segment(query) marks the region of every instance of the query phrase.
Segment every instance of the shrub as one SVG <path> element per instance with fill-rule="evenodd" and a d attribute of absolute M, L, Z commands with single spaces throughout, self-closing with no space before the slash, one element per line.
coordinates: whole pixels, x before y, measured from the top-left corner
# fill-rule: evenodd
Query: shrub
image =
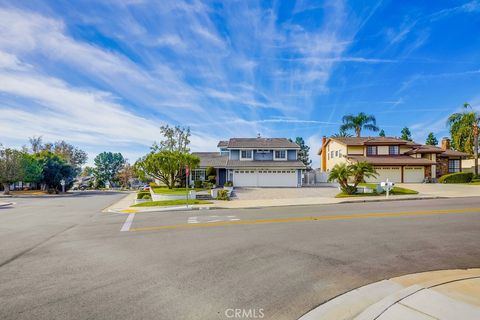
<path fill-rule="evenodd" d="M 216 171 L 214 167 L 208 167 L 206 170 L 206 176 L 208 177 L 212 176 L 216 176 Z"/>
<path fill-rule="evenodd" d="M 233 187 L 233 182 L 231 181 L 226 181 L 224 184 L 225 187 Z"/>
<path fill-rule="evenodd" d="M 147 200 L 151 200 L 151 195 L 149 194 L 144 194 L 141 199 Z"/>
<path fill-rule="evenodd" d="M 218 190 L 217 196 L 217 200 L 229 200 L 228 191 L 226 190 Z"/>
<path fill-rule="evenodd" d="M 204 181 L 203 184 L 203 188 L 208 189 L 212 189 L 213 187 L 213 183 L 206 181 Z"/>
<path fill-rule="evenodd" d="M 158 187 L 158 185 L 154 182 L 150 182 L 149 185 L 151 187 Z"/>
<path fill-rule="evenodd" d="M 216 176 L 212 175 L 210 176 L 208 176 L 208 181 L 212 183 L 213 185 L 216 181 Z"/>
<path fill-rule="evenodd" d="M 144 199 L 144 196 L 149 196 L 150 198 L 150 192 L 148 191 L 139 191 L 137 194 L 137 199 Z"/>
<path fill-rule="evenodd" d="M 194 183 L 194 188 L 199 189 L 197 188 L 202 188 L 203 184 L 203 181 L 199 180 L 195 180 Z"/>
<path fill-rule="evenodd" d="M 448 174 L 442 176 L 438 179 L 439 183 L 467 183 L 471 182 L 473 177 L 473 173 L 471 172 L 460 172 L 456 173 Z"/>

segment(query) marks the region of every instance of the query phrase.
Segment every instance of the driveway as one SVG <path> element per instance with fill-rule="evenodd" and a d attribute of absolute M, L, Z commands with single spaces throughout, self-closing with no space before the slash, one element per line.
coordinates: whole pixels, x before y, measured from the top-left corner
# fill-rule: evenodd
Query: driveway
<path fill-rule="evenodd" d="M 418 191 L 420 195 L 426 196 L 445 197 L 465 197 L 480 196 L 480 185 L 456 184 L 400 184 L 400 186 Z"/>
<path fill-rule="evenodd" d="M 288 199 L 311 198 L 327 198 L 336 197 L 334 196 L 340 192 L 337 187 L 326 186 L 324 187 L 313 187 L 291 188 L 235 188 L 235 195 L 238 200 L 253 200 L 278 199 Z"/>

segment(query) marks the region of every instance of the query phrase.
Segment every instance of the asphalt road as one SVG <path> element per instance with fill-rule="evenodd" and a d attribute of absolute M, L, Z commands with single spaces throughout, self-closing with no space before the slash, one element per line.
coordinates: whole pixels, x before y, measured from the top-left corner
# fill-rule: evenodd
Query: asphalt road
<path fill-rule="evenodd" d="M 383 279 L 421 271 L 457 268 L 480 267 L 480 198 L 467 198 L 456 200 L 427 200 L 239 210 L 213 210 L 165 213 L 136 213 L 130 231 L 120 232 L 128 214 L 101 213 L 102 209 L 123 196 L 115 193 L 86 193 L 79 196 L 52 198 L 16 198 L 14 208 L 0 208 L 0 319 L 235 319 L 232 309 L 242 309 L 264 319 L 295 319 L 325 301 L 354 288 Z"/>

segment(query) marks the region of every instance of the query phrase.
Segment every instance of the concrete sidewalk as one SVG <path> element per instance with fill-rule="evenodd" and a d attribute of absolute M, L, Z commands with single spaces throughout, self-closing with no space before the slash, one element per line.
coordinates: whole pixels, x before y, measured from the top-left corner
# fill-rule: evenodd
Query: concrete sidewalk
<path fill-rule="evenodd" d="M 377 282 L 348 292 L 323 304 L 301 317 L 300 320 L 371 320 L 375 319 L 384 320 L 398 320 L 402 319 L 417 320 L 436 319 L 469 320 L 480 319 L 480 269 L 446 270 L 427 272 L 407 275 Z"/>

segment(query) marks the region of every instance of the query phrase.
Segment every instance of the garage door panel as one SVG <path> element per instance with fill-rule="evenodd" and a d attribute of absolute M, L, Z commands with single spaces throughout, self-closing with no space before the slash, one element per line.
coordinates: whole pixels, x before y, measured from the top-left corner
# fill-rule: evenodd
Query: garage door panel
<path fill-rule="evenodd" d="M 425 167 L 405 166 L 404 169 L 404 182 L 407 183 L 420 183 L 424 181 L 425 175 Z"/>
<path fill-rule="evenodd" d="M 257 175 L 256 171 L 252 170 L 235 170 L 234 173 L 234 180 L 233 182 L 235 186 L 242 187 L 256 187 L 257 185 Z"/>
<path fill-rule="evenodd" d="M 375 167 L 376 170 L 378 174 L 376 178 L 375 177 L 369 178 L 366 179 L 367 182 L 377 183 L 386 181 L 387 179 L 391 182 L 393 182 L 400 183 L 401 181 L 402 176 L 401 167 L 391 167 L 385 166 L 387 167 Z"/>
<path fill-rule="evenodd" d="M 296 174 L 296 170 L 260 170 L 258 174 L 259 174 L 258 181 L 259 181 L 258 185 L 268 187 L 297 187 Z"/>
<path fill-rule="evenodd" d="M 296 170 L 283 170 L 271 169 L 269 170 L 235 170 L 233 178 L 234 185 L 240 187 L 297 187 L 297 175 Z"/>

